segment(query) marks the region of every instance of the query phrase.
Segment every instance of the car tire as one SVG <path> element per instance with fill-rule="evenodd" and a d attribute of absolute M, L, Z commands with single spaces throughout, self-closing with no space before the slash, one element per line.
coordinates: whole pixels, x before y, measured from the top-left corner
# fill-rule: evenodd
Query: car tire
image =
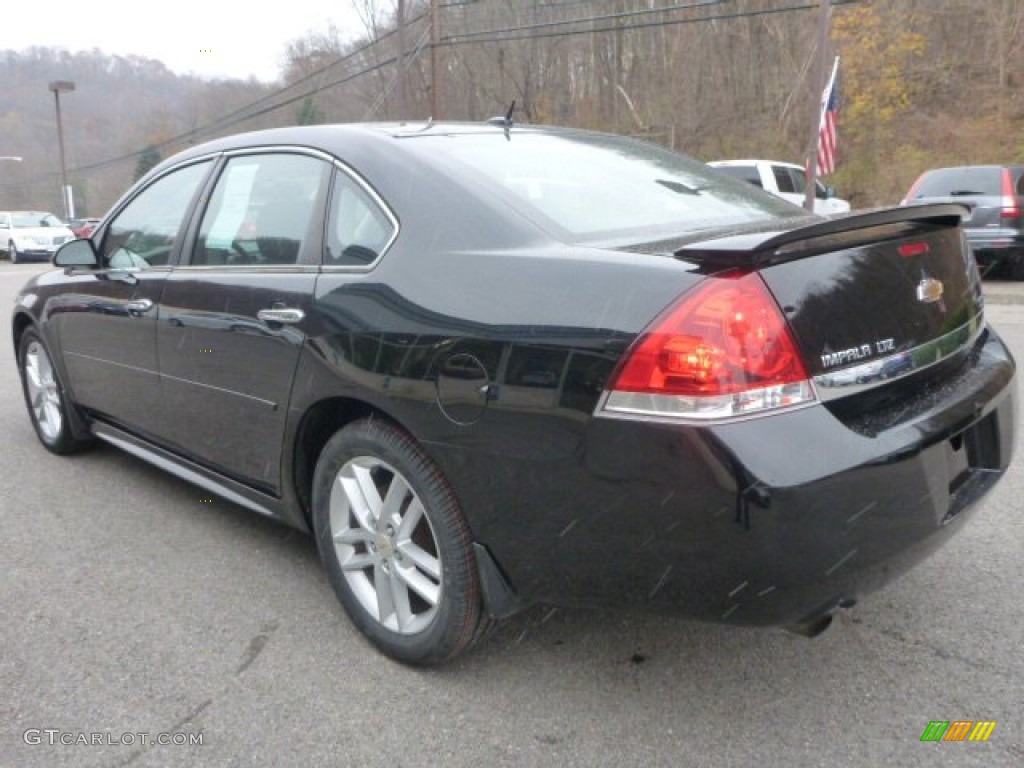
<path fill-rule="evenodd" d="M 36 328 L 29 328 L 22 333 L 18 350 L 18 363 L 24 397 L 33 426 L 44 447 L 53 453 L 63 455 L 74 453 L 91 445 L 91 440 L 77 438 L 73 433 L 69 421 L 71 405 L 47 347 Z"/>
<path fill-rule="evenodd" d="M 15 243 L 9 241 L 8 248 L 8 252 L 9 258 L 12 264 L 18 264 L 18 252 Z"/>
<path fill-rule="evenodd" d="M 1013 252 L 1009 257 L 1009 275 L 1012 280 L 1019 281 L 1024 281 L 1024 250 Z"/>
<path fill-rule="evenodd" d="M 368 418 L 346 425 L 327 442 L 316 465 L 312 502 L 314 531 L 320 555 L 336 595 L 352 621 L 380 651 L 401 662 L 423 666 L 442 663 L 465 651 L 484 634 L 490 621 L 484 611 L 470 532 L 451 488 L 436 465 L 407 433 L 381 418 Z"/>

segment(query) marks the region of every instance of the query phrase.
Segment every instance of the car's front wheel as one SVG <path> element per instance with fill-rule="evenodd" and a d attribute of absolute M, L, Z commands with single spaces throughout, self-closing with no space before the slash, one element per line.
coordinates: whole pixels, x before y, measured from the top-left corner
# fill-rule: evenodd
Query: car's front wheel
<path fill-rule="evenodd" d="M 349 424 L 334 435 L 323 450 L 314 473 L 313 519 L 318 547 L 334 591 L 354 623 L 380 650 L 401 662 L 424 665 L 442 663 L 471 646 L 489 621 L 483 610 L 470 533 L 451 489 L 438 468 L 408 434 L 382 419 L 365 419 Z"/>
<path fill-rule="evenodd" d="M 18 360 L 25 400 L 33 426 L 41 442 L 51 452 L 62 455 L 72 453 L 89 445 L 91 441 L 75 438 L 69 423 L 69 402 L 48 350 L 37 330 L 29 327 L 21 336 Z"/>

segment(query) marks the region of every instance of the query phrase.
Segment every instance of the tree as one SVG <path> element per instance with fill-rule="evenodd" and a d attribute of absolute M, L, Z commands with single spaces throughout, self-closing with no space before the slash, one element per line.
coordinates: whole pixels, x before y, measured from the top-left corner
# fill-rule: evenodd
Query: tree
<path fill-rule="evenodd" d="M 312 96 L 307 96 L 302 102 L 297 114 L 297 125 L 314 125 L 323 122 L 325 116 L 322 110 L 318 108 L 314 99 Z"/>
<path fill-rule="evenodd" d="M 138 159 L 135 170 L 134 181 L 137 181 L 145 175 L 151 169 L 161 162 L 162 157 L 159 151 L 154 145 L 150 144 L 143 150 Z"/>

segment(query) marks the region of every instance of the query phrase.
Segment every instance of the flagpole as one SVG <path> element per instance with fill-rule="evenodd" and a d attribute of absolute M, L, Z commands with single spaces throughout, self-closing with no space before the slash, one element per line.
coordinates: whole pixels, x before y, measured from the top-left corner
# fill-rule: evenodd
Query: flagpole
<path fill-rule="evenodd" d="M 808 211 L 813 212 L 814 207 L 817 167 L 817 152 L 821 119 L 821 96 L 826 86 L 827 68 L 831 12 L 831 0 L 819 0 L 821 25 L 820 26 L 819 51 L 816 87 L 814 91 L 819 108 L 812 111 L 813 122 L 805 160 L 806 185 L 804 207 Z"/>

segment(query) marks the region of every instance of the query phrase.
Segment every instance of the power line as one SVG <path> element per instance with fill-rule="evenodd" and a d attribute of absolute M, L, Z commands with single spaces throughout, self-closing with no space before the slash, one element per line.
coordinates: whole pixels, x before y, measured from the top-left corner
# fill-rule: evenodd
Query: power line
<path fill-rule="evenodd" d="M 462 39 L 477 33 L 447 35 L 441 39 L 440 44 L 444 46 L 457 46 L 489 42 L 499 42 L 526 39 L 556 38 L 587 34 L 614 32 L 724 20 L 731 20 L 804 10 L 815 9 L 818 5 L 811 3 L 758 10 L 680 19 L 669 19 L 593 28 L 531 34 L 502 34 L 502 30 L 494 30 L 491 37 L 474 37 L 470 39 Z M 834 6 L 860 3 L 865 0 L 831 0 Z M 590 19 L 583 19 L 572 22 L 559 22 L 566 24 L 581 24 L 588 23 Z M 536 28 L 530 25 L 522 29 Z M 515 28 L 509 28 L 510 31 L 520 31 Z"/>
<path fill-rule="evenodd" d="M 565 20 L 447 35 L 440 38 L 439 47 L 532 39 L 562 38 L 586 34 L 596 34 L 715 21 L 723 21 L 814 9 L 818 5 L 810 3 L 773 8 L 676 19 L 663 19 L 656 21 L 641 21 L 620 25 L 524 34 L 517 33 L 560 26 L 591 24 L 595 22 L 718 5 L 730 0 L 697 0 L 697 2 L 657 8 L 598 15 L 574 20 Z M 296 81 L 206 124 L 170 138 L 153 146 L 160 150 L 191 140 L 208 133 L 229 128 L 285 107 L 334 86 L 344 84 L 395 63 L 398 57 L 393 56 L 370 66 L 264 108 L 252 111 L 256 107 L 269 101 L 358 56 L 398 33 L 394 29 L 300 78 Z M 137 158 L 151 148 L 147 147 L 127 154 L 70 169 L 74 173 L 100 170 Z M 859 3 L 864 0 L 830 0 L 835 6 Z M 425 18 L 430 11 L 424 11 L 406 23 L 413 24 Z M 33 178 L 52 180 L 58 174 L 50 172 Z M 0 189 L 9 189 L 27 185 L 27 183 L 0 185 Z M 546 7 L 577 4 L 571 0 L 562 4 L 550 4 Z M 454 5 L 470 5 L 476 0 L 468 0 Z M 423 49 L 418 45 L 411 53 L 415 56 Z"/>
<path fill-rule="evenodd" d="M 346 82 L 352 78 L 346 77 L 304 92 L 299 96 L 285 100 L 268 109 L 249 112 L 254 108 L 271 100 L 356 57 L 393 36 L 398 30 L 392 30 L 314 70 L 295 81 L 240 108 L 221 116 L 206 124 L 189 130 L 153 145 L 158 151 L 189 141 L 209 132 L 230 127 L 283 107 L 317 93 L 327 87 Z M 80 173 L 99 170 L 138 158 L 151 148 L 148 146 L 137 151 L 69 169 L 69 172 Z M 54 172 L 39 175 L 33 178 L 51 180 L 58 175 Z M 408 21 L 407 26 L 424 19 L 427 13 L 421 13 Z M 380 65 L 356 73 L 356 77 L 374 71 L 380 67 Z M 22 185 L 0 185 L 0 189 L 21 186 Z M 393 58 L 386 61 L 384 65 L 392 63 Z"/>
<path fill-rule="evenodd" d="M 561 26 L 579 25 L 599 21 L 603 21 L 670 12 L 721 4 L 728 0 L 697 0 L 696 2 L 653 8 L 602 14 L 586 18 L 543 22 L 494 30 L 484 30 L 452 35 L 443 39 L 460 38 L 473 38 L 493 34 L 549 28 Z M 562 5 L 551 5 L 550 8 L 560 8 Z M 591 33 L 596 30 L 586 30 Z M 615 27 L 619 29 L 624 27 Z"/>

